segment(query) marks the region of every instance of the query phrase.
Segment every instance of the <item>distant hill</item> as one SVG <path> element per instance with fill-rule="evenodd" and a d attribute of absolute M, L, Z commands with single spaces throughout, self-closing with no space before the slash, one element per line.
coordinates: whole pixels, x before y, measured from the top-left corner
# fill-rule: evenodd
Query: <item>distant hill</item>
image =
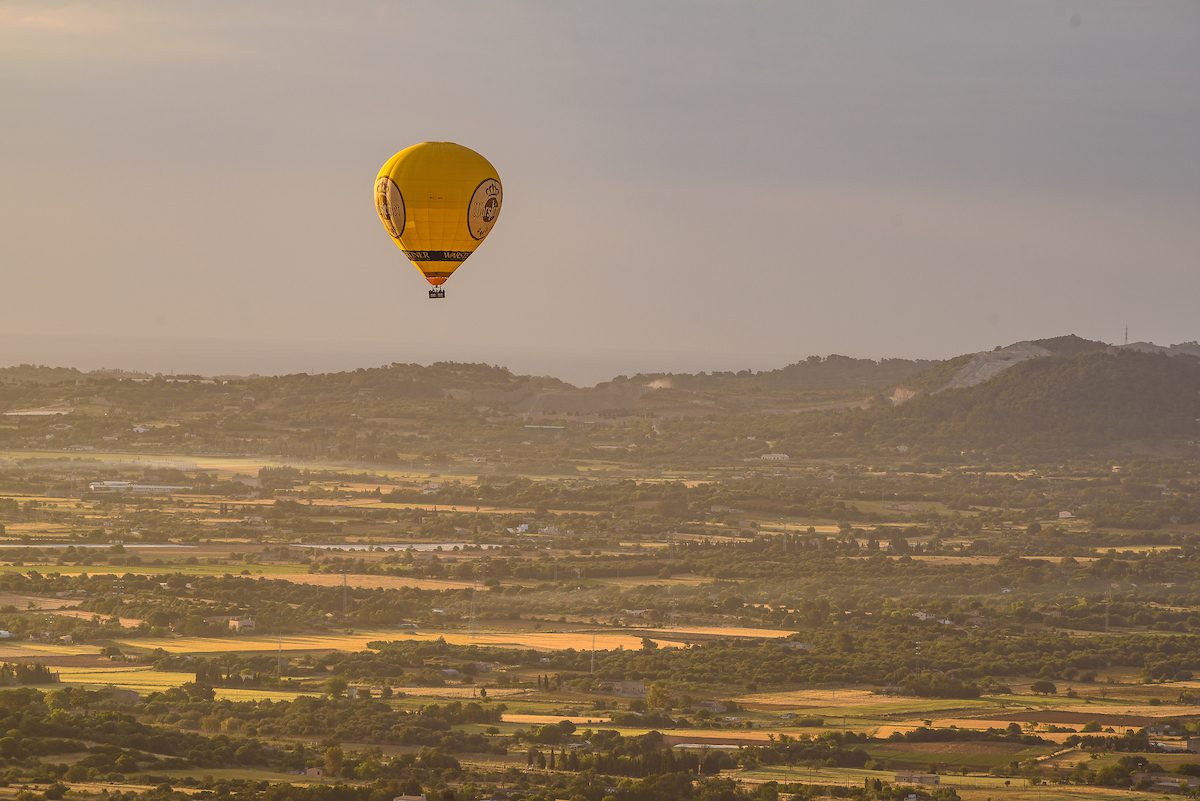
<path fill-rule="evenodd" d="M 493 365 L 440 362 L 429 365 L 399 364 L 334 373 L 249 376 L 150 375 L 109 370 L 86 372 L 73 369 L 26 365 L 0 369 L 0 413 L 49 408 L 79 410 L 80 414 L 111 414 L 120 411 L 140 419 L 236 416 L 241 427 L 254 420 L 280 428 L 349 418 L 397 425 L 426 415 L 477 414 L 505 417 L 581 416 L 606 418 L 704 416 L 714 414 L 803 411 L 866 404 L 873 394 L 936 363 L 928 360 L 887 359 L 879 361 L 834 355 L 809 358 L 778 370 L 621 376 L 593 387 L 577 387 L 555 378 L 521 375 Z"/>
<path fill-rule="evenodd" d="M 877 360 L 850 357 L 835 354 L 824 357 L 813 356 L 775 370 L 679 374 L 663 373 L 639 375 L 630 380 L 683 390 L 714 391 L 744 389 L 778 391 L 782 390 L 856 388 L 877 389 L 903 381 L 939 363 L 934 360 L 888 358 Z"/>
<path fill-rule="evenodd" d="M 499 366 L 443 362 L 430 365 L 400 364 L 335 373 L 237 377 L 163 376 L 31 366 L 0 369 L 0 448 L 153 448 L 214 453 L 255 453 L 392 462 L 413 458 L 444 460 L 447 456 L 558 460 L 602 453 L 606 459 L 643 459 L 665 464 L 729 464 L 776 452 L 792 455 L 896 452 L 956 457 L 959 451 L 1020 451 L 1055 457 L 1117 449 L 1194 448 L 1200 432 L 1200 347 L 1194 343 L 1165 347 L 1141 343 L 1118 348 L 1072 335 L 1018 343 L 942 361 L 814 356 L 776 370 L 623 376 L 586 389 L 553 378 L 519 375 Z"/>
<path fill-rule="evenodd" d="M 1083 339 L 1074 334 L 1046 339 L 1024 341 L 973 354 L 967 354 L 942 362 L 904 382 L 893 396 L 894 401 L 903 402 L 922 393 L 933 393 L 949 389 L 967 388 L 987 381 L 1014 366 L 1032 359 L 1100 352 L 1111 349 L 1106 343 Z"/>
<path fill-rule="evenodd" d="M 1200 359 L 1177 350 L 1178 355 L 1110 347 L 1072 337 L 1017 344 L 994 351 L 996 358 L 988 360 L 978 354 L 949 361 L 916 380 L 926 385 L 942 383 L 896 406 L 878 408 L 875 420 L 882 437 L 914 441 L 952 442 L 974 447 L 1010 446 L 1033 443 L 1051 447 L 1098 447 L 1119 443 L 1177 440 L 1194 441 L 1200 437 Z"/>
<path fill-rule="evenodd" d="M 1123 349 L 1151 353 L 1160 353 L 1173 356 L 1178 355 L 1187 355 L 1200 358 L 1200 342 L 1192 341 L 1168 346 L 1161 346 L 1148 342 L 1134 342 L 1120 347 Z"/>
<path fill-rule="evenodd" d="M 702 414 L 715 410 L 746 411 L 765 408 L 798 410 L 805 408 L 863 403 L 870 395 L 938 364 L 930 360 L 888 359 L 877 360 L 853 358 L 834 354 L 826 357 L 814 356 L 778 369 L 763 371 L 637 374 L 631 377 L 622 376 L 591 388 L 562 390 L 543 394 L 533 410 L 544 413 L 584 413 L 624 409 L 633 413 Z"/>
<path fill-rule="evenodd" d="M 0 368 L 0 384 L 44 384 L 49 385 L 76 381 L 85 378 L 85 374 L 73 368 L 59 368 L 24 364 L 15 366 Z"/>

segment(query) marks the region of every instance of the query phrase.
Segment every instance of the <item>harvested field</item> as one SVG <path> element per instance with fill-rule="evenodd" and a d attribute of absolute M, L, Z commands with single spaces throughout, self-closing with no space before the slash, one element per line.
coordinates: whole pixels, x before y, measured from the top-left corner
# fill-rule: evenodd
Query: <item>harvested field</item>
<path fill-rule="evenodd" d="M 14 642 L 10 640 L 0 640 L 0 658 L 7 659 L 25 659 L 43 657 L 92 655 L 99 653 L 99 647 L 95 645 L 73 645 L 29 642 L 29 641 Z"/>
<path fill-rule="evenodd" d="M 758 706 L 802 707 L 807 706 L 873 706 L 881 702 L 896 701 L 912 703 L 928 702 L 932 699 L 910 696 L 899 696 L 883 695 L 867 689 L 810 689 L 773 692 L 752 693 L 733 697 L 737 703 Z M 960 707 L 963 702 L 956 702 Z"/>
<path fill-rule="evenodd" d="M 1086 714 L 1094 717 L 1098 712 L 1106 716 L 1117 715 L 1135 716 L 1153 720 L 1165 717 L 1192 716 L 1200 716 L 1200 705 L 1173 705 L 1169 704 L 1155 705 L 1132 705 L 1114 704 L 1101 706 L 1093 704 L 1064 706 L 1059 709 L 1065 712 Z"/>
<path fill-rule="evenodd" d="M 103 621 L 111 620 L 111 616 L 85 610 L 71 609 L 57 609 L 55 610 L 44 610 L 46 614 L 62 617 L 68 617 L 85 620 L 99 619 Z M 136 618 L 117 618 L 118 623 L 124 628 L 137 628 L 144 622 Z"/>
<path fill-rule="evenodd" d="M 891 763 L 911 768 L 924 769 L 932 762 L 947 762 L 958 765 L 965 765 L 976 770 L 986 770 L 996 767 L 1008 765 L 1011 761 L 1037 758 L 1053 751 L 1057 746 L 1028 746 L 1020 743 L 975 741 L 971 742 L 924 743 L 899 743 L 871 744 L 865 748 L 876 759 L 886 759 Z"/>
<path fill-rule="evenodd" d="M 666 744 L 691 743 L 724 744 L 737 745 L 742 744 L 753 745 L 768 742 L 779 734 L 778 730 L 698 729 L 688 729 L 663 732 Z M 648 733 L 651 729 L 606 726 L 605 728 L 614 728 L 626 736 Z"/>
<path fill-rule="evenodd" d="M 478 688 L 471 686 L 421 687 L 394 687 L 393 691 L 398 694 L 402 693 L 406 696 L 455 699 L 478 697 Z M 512 698 L 526 694 L 532 691 L 522 688 L 511 688 L 487 686 L 487 698 Z"/>
<path fill-rule="evenodd" d="M 883 695 L 863 689 L 827 690 L 821 689 L 745 694 L 732 699 L 750 708 L 785 708 L 814 714 L 866 716 L 908 715 L 979 707 L 979 701 Z"/>
<path fill-rule="evenodd" d="M 680 575 L 665 578 L 648 576 L 642 577 L 606 577 L 595 581 L 607 585 L 618 587 L 659 586 L 671 586 L 696 585 L 713 581 L 713 579 L 703 576 Z"/>
<path fill-rule="evenodd" d="M 193 673 L 157 671 L 147 667 L 138 668 L 122 667 L 87 667 L 83 668 L 67 667 L 53 668 L 62 683 L 93 687 L 113 686 L 135 690 L 140 693 L 160 691 L 196 680 Z"/>
<path fill-rule="evenodd" d="M 564 720 L 578 725 L 593 724 L 611 724 L 611 719 L 604 717 L 584 716 L 527 714 L 517 713 L 503 713 L 502 721 L 508 723 L 516 723 L 540 725 L 552 725 Z"/>
<path fill-rule="evenodd" d="M 1114 713 L 1094 708 L 1081 711 L 1074 711 L 1065 709 L 1004 713 L 995 715 L 994 719 L 1005 724 L 1012 721 L 1051 724 L 1083 725 L 1090 722 L 1096 722 L 1102 725 L 1124 728 L 1142 728 L 1153 724 L 1163 717 L 1173 716 L 1169 709 L 1153 716 Z M 1177 710 L 1186 709 L 1196 710 L 1195 707 L 1175 708 L 1175 715 L 1197 715 L 1199 711 L 1183 712 Z M 1150 709 L 1158 710 L 1162 707 L 1150 707 Z"/>
<path fill-rule="evenodd" d="M 62 683 L 91 688 L 115 687 L 133 690 L 143 695 L 162 691 L 195 681 L 194 673 L 163 671 L 157 671 L 149 667 L 140 668 L 120 667 L 90 667 L 78 668 L 59 667 L 54 669 Z M 302 695 L 315 695 L 319 693 L 286 690 L 251 688 L 215 688 L 216 697 L 221 700 L 245 701 L 256 700 L 291 700 Z"/>
<path fill-rule="evenodd" d="M 471 633 L 463 631 L 421 631 L 385 629 L 343 635 L 335 634 L 293 635 L 280 638 L 265 636 L 221 637 L 171 637 L 122 640 L 118 643 L 126 648 L 141 649 L 161 648 L 170 653 L 202 653 L 272 651 L 316 651 L 323 650 L 356 651 L 365 650 L 369 642 L 410 640 L 431 641 L 442 639 L 451 644 L 470 644 L 538 650 L 591 649 L 593 640 L 593 632 L 546 632 L 524 631 Z M 608 650 L 620 648 L 631 650 L 640 649 L 642 639 L 640 635 L 599 631 L 595 636 L 596 649 Z M 659 641 L 660 646 L 669 647 L 681 645 L 673 641 Z"/>
<path fill-rule="evenodd" d="M 432 590 L 450 590 L 471 589 L 476 584 L 468 581 L 365 574 L 346 574 L 345 581 L 348 586 L 365 589 L 381 589 L 414 588 Z M 262 579 L 284 580 L 294 583 L 328 587 L 342 586 L 343 578 L 341 574 L 296 572 L 253 576 Z"/>
<path fill-rule="evenodd" d="M 78 600 L 56 598 L 10 593 L 0 593 L 0 607 L 12 606 L 19 610 L 33 609 L 38 610 L 54 610 L 75 605 Z"/>
<path fill-rule="evenodd" d="M 710 637 L 763 638 L 785 638 L 797 633 L 793 631 L 733 626 L 729 627 L 717 626 L 682 626 L 638 630 L 647 632 L 648 636 L 653 637 L 658 634 L 696 635 Z"/>

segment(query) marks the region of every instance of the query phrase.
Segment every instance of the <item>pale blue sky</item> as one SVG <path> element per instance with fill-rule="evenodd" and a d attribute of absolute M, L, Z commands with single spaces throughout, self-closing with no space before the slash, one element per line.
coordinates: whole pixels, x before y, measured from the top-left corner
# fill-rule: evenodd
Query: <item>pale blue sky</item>
<path fill-rule="evenodd" d="M 77 3 L 0 1 L 0 361 L 216 372 L 349 368 L 393 361 L 472 360 L 591 382 L 623 371 L 776 366 L 812 354 L 940 356 L 1064 332 L 1116 341 L 1127 323 L 1133 338 L 1175 342 L 1200 336 L 1200 3 L 1191 2 L 616 2 Z M 408 143 L 449 139 L 477 149 L 496 165 L 506 188 L 503 215 L 488 241 L 448 284 L 446 301 L 429 301 L 423 280 L 390 243 L 371 207 L 371 184 L 380 163 Z"/>

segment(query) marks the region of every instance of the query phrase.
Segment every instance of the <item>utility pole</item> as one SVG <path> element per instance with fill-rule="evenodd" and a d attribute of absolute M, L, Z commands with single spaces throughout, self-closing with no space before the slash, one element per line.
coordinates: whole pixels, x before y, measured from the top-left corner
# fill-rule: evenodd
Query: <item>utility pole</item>
<path fill-rule="evenodd" d="M 593 631 L 591 651 L 591 660 L 590 673 L 594 674 L 595 664 L 596 638 L 596 633 L 597 632 Z"/>
<path fill-rule="evenodd" d="M 343 602 L 342 606 L 343 606 L 342 612 L 344 617 L 348 614 L 348 594 L 347 573 L 343 569 L 342 576 Z"/>

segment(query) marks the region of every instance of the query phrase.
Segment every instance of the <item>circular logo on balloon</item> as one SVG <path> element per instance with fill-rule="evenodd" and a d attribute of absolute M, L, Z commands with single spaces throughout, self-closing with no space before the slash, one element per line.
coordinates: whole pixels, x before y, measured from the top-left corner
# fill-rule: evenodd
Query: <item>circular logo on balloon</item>
<path fill-rule="evenodd" d="M 486 237 L 492 228 L 499 214 L 502 201 L 502 190 L 500 182 L 492 177 L 481 182 L 474 192 L 470 201 L 468 211 L 468 226 L 469 232 L 474 239 L 481 240 Z"/>
<path fill-rule="evenodd" d="M 404 231 L 406 220 L 406 210 L 402 195 L 394 182 L 386 176 L 380 176 L 376 181 L 374 194 L 377 211 L 381 221 L 391 237 L 398 239 Z"/>

